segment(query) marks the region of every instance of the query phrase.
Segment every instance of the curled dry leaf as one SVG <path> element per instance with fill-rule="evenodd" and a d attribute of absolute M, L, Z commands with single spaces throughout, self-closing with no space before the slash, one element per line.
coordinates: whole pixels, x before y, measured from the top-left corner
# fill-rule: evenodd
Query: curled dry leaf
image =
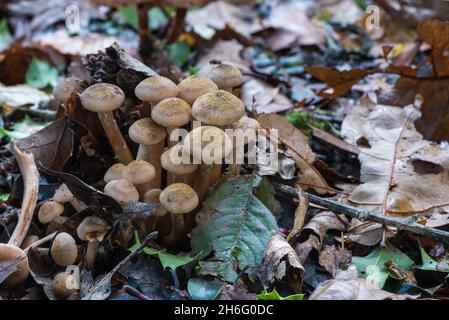
<path fill-rule="evenodd" d="M 272 237 L 268 243 L 267 247 L 264 254 L 262 267 L 261 270 L 261 281 L 265 287 L 271 287 L 281 283 L 289 286 L 296 292 L 300 292 L 302 287 L 302 275 L 304 269 L 295 251 L 285 239 L 281 235 L 277 234 Z"/>
<path fill-rule="evenodd" d="M 250 72 L 250 69 L 240 55 L 241 51 L 244 49 L 243 45 L 234 39 L 230 40 L 219 40 L 212 45 L 214 46 L 206 48 L 206 52 L 199 60 L 196 65 L 197 66 L 202 68 L 200 72 L 202 74 L 207 74 L 211 68 L 210 61 L 219 61 L 223 63 L 232 65 L 246 72 Z"/>
<path fill-rule="evenodd" d="M 310 296 L 308 300 L 382 300 L 394 296 L 394 294 L 380 289 L 371 288 L 369 283 L 367 280 L 358 278 L 358 274 L 354 266 L 351 265 L 349 269 L 345 271 L 339 270 L 339 271 L 334 279 L 326 281 L 320 284 Z"/>
<path fill-rule="evenodd" d="M 337 216 L 336 214 L 330 211 L 324 211 L 317 214 L 313 217 L 311 219 L 306 225 L 302 231 L 309 230 L 313 232 L 319 236 L 320 243 L 322 243 L 326 234 L 328 230 L 333 230 L 344 231 L 346 227 L 346 222 L 344 217 Z"/>
<path fill-rule="evenodd" d="M 335 245 L 329 246 L 325 245 L 323 249 L 319 255 L 319 264 L 325 268 L 334 278 L 336 274 L 341 265 L 350 264 L 352 256 L 350 251 L 347 249 L 336 248 Z"/>
<path fill-rule="evenodd" d="M 307 213 L 309 206 L 309 202 L 303 191 L 300 189 L 298 189 L 298 199 L 299 203 L 298 206 L 295 211 L 294 220 L 294 225 L 287 238 L 287 241 L 291 243 L 301 231 L 305 223 Z"/>
<path fill-rule="evenodd" d="M 308 143 L 308 138 L 299 130 L 278 114 L 261 114 L 256 117 L 262 128 L 269 130 L 270 129 L 277 129 L 278 136 L 270 136 L 270 140 L 274 143 L 281 143 L 286 146 L 287 151 L 293 158 L 299 171 L 299 175 L 298 184 L 305 190 L 312 188 L 319 193 L 326 193 L 330 190 L 332 190 L 321 175 L 313 165 L 315 159 L 315 155 Z"/>
<path fill-rule="evenodd" d="M 372 209 L 380 210 L 383 214 L 410 215 L 417 212 L 428 213 L 436 209 L 444 209 L 449 203 L 449 183 L 446 178 L 449 171 L 449 148 L 423 139 L 422 135 L 416 131 L 413 122 L 420 117 L 420 112 L 412 105 L 400 108 L 377 104 L 366 96 L 346 117 L 342 126 L 342 135 L 345 140 L 355 145 L 360 141 L 364 141 L 363 145 L 359 145 L 360 152 L 358 157 L 361 163 L 361 179 L 364 183 L 354 189 L 349 198 L 351 202 L 366 206 Z"/>

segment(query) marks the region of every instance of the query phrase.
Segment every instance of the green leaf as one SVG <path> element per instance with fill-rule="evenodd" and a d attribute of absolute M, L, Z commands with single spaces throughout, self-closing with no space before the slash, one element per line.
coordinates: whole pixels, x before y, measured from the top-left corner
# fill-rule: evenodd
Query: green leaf
<path fill-rule="evenodd" d="M 44 92 L 34 88 L 28 85 L 15 85 L 17 86 L 0 87 L 0 104 L 14 108 L 26 106 L 37 107 L 41 101 L 48 101 L 51 97 Z"/>
<path fill-rule="evenodd" d="M 413 260 L 392 245 L 388 244 L 386 247 L 377 249 L 367 256 L 363 257 L 353 257 L 352 262 L 357 268 L 362 277 L 378 284 L 379 288 L 383 288 L 389 276 L 389 272 L 385 266 L 385 262 L 391 261 L 399 268 L 405 270 L 409 270 L 413 264 Z"/>
<path fill-rule="evenodd" d="M 29 85 L 38 89 L 42 89 L 48 87 L 48 86 L 55 87 L 57 83 L 58 79 L 58 69 L 49 65 L 46 61 L 40 60 L 34 57 L 27 70 L 26 77 L 26 83 Z"/>
<path fill-rule="evenodd" d="M 138 30 L 138 15 L 137 6 L 135 5 L 131 5 L 127 6 L 122 6 L 118 8 L 118 11 L 122 16 L 126 23 L 132 27 L 136 30 Z"/>
<path fill-rule="evenodd" d="M 168 268 L 174 271 L 179 267 L 186 265 L 200 258 L 202 251 L 193 257 L 187 256 L 183 256 L 170 254 L 161 250 L 156 249 L 148 247 L 144 247 L 141 252 L 147 255 L 153 256 L 159 259 L 164 269 Z M 137 232 L 135 232 L 134 235 L 135 240 L 135 244 L 127 250 L 132 252 L 136 250 L 136 249 L 141 243 L 138 237 Z"/>
<path fill-rule="evenodd" d="M 273 291 L 269 292 L 268 293 L 266 289 L 264 289 L 261 293 L 257 295 L 257 299 L 260 300 L 303 300 L 304 296 L 304 294 L 296 294 L 284 297 L 280 296 L 278 292 L 277 292 L 275 288 Z"/>
<path fill-rule="evenodd" d="M 0 201 L 7 201 L 10 195 L 10 193 L 3 193 L 5 194 L 1 194 L 0 197 Z"/>
<path fill-rule="evenodd" d="M 267 178 L 262 178 L 262 179 L 257 187 L 254 192 L 255 196 L 274 214 L 278 211 L 278 209 L 280 206 L 279 202 L 275 199 L 275 192 L 274 188 Z"/>
<path fill-rule="evenodd" d="M 197 278 L 193 278 L 189 280 L 187 287 L 188 292 L 192 300 L 215 300 L 221 291 L 224 285 L 223 282 L 215 280 L 209 281 L 203 279 Z"/>
<path fill-rule="evenodd" d="M 194 75 L 195 75 L 199 74 L 200 68 L 201 67 L 189 67 L 189 76 Z"/>
<path fill-rule="evenodd" d="M 449 272 L 449 266 L 447 262 L 443 261 L 439 262 L 431 258 L 426 252 L 420 245 L 420 249 L 422 261 L 422 265 L 417 267 L 417 269 L 429 271 L 445 272 Z"/>
<path fill-rule="evenodd" d="M 168 50 L 168 57 L 171 63 L 175 64 L 176 66 L 181 67 L 188 61 L 190 54 L 191 53 L 190 48 L 187 42 L 182 40 L 178 40 L 169 45 Z"/>
<path fill-rule="evenodd" d="M 1 21 L 0 19 L 0 52 L 4 51 L 6 49 L 10 46 L 13 41 L 13 39 L 11 35 L 9 30 L 7 21 L 6 19 L 2 19 Z"/>
<path fill-rule="evenodd" d="M 9 137 L 16 139 L 22 139 L 27 137 L 41 130 L 46 127 L 47 124 L 34 121 L 32 118 L 27 115 L 25 115 L 24 119 L 20 122 L 15 123 L 12 127 L 13 130 L 5 130 L 5 131 Z"/>
<path fill-rule="evenodd" d="M 209 199 L 204 202 L 202 210 L 198 214 L 198 225 L 192 232 L 192 252 L 204 251 L 206 256 L 214 251 L 214 255 L 210 260 L 201 262 L 198 270 L 200 274 L 218 276 L 229 282 L 234 282 L 238 276 L 238 271 L 244 270 L 251 276 L 255 275 L 255 270 L 261 266 L 264 251 L 273 234 L 278 233 L 278 227 L 275 218 L 270 211 L 253 193 L 254 189 L 261 183 L 262 179 L 256 175 L 248 175 L 244 176 L 233 177 L 220 184 L 212 193 Z"/>

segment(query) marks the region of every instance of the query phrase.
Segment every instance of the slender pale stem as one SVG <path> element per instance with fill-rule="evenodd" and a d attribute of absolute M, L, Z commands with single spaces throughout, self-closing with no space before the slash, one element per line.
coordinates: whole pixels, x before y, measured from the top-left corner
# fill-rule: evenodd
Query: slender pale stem
<path fill-rule="evenodd" d="M 162 142 L 156 144 L 150 145 L 140 145 L 136 159 L 138 160 L 142 160 L 146 161 L 150 163 L 154 166 L 156 174 L 154 179 L 145 185 L 146 190 L 148 190 L 156 188 L 160 189 L 161 185 L 162 168 L 160 159 L 163 152 L 164 146 L 164 141 L 160 141 Z"/>
<path fill-rule="evenodd" d="M 102 112 L 97 114 L 101 123 L 114 152 L 117 157 L 119 162 L 125 165 L 133 161 L 132 155 L 114 118 L 112 111 L 107 112 Z"/>

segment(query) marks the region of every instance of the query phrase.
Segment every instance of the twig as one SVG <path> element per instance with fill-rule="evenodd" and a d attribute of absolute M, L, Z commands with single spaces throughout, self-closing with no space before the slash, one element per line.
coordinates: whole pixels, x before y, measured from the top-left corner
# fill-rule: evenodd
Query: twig
<path fill-rule="evenodd" d="M 135 288 L 131 286 L 127 285 L 124 285 L 123 288 L 124 291 L 129 294 L 141 300 L 152 300 L 152 299 L 148 297 Z"/>
<path fill-rule="evenodd" d="M 343 214 L 350 217 L 358 219 L 362 221 L 370 221 L 382 224 L 382 225 L 394 227 L 424 236 L 436 239 L 449 245 L 449 232 L 448 232 L 434 228 L 427 227 L 420 224 L 416 223 L 417 216 L 411 216 L 406 218 L 402 218 L 386 216 L 370 211 L 364 210 L 357 208 L 331 200 L 325 199 L 318 196 L 307 193 L 305 193 L 310 203 L 313 203 L 329 209 L 338 214 Z M 292 197 L 297 197 L 297 190 L 292 187 L 274 182 L 275 189 L 280 192 L 288 195 Z"/>
<path fill-rule="evenodd" d="M 23 198 L 21 208 L 21 210 L 16 227 L 8 243 L 15 246 L 20 247 L 20 246 L 28 231 L 36 205 L 38 196 L 39 180 L 39 173 L 35 163 L 33 154 L 22 152 L 17 146 L 13 140 L 10 145 L 10 149 L 19 165 L 23 177 L 24 189 Z"/>

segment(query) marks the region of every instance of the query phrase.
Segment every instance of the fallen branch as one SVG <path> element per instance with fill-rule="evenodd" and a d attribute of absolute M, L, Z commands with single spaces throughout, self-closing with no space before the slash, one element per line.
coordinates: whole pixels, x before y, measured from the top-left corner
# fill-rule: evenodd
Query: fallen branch
<path fill-rule="evenodd" d="M 331 200 L 327 199 L 308 193 L 304 193 L 308 199 L 310 203 L 322 206 L 338 214 L 343 214 L 350 217 L 358 219 L 362 221 L 372 221 L 387 226 L 395 227 L 398 229 L 404 230 L 424 236 L 436 239 L 449 245 L 449 232 L 429 227 L 416 223 L 419 216 L 416 215 L 405 218 L 386 216 L 370 211 L 357 208 Z M 298 197 L 297 189 L 283 184 L 274 183 L 274 186 L 277 191 L 292 197 Z"/>
<path fill-rule="evenodd" d="M 22 152 L 16 145 L 14 141 L 10 145 L 10 149 L 16 159 L 21 171 L 23 180 L 24 188 L 23 197 L 20 214 L 19 215 L 17 224 L 14 231 L 9 240 L 8 244 L 20 247 L 20 246 L 28 231 L 34 212 L 37 203 L 39 183 L 39 173 L 35 163 L 33 154 Z"/>

